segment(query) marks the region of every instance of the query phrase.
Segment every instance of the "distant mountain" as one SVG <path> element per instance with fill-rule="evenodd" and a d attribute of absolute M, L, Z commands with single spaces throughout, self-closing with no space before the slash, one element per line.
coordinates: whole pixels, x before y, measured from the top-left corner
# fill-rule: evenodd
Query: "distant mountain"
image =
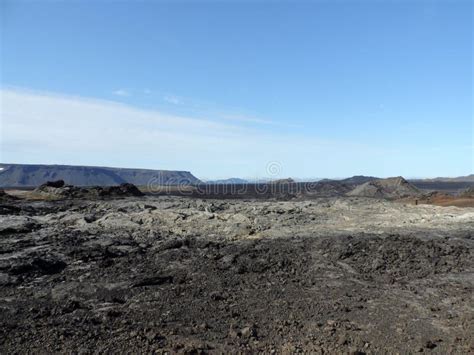
<path fill-rule="evenodd" d="M 185 171 L 174 171 L 162 170 L 140 169 L 117 168 L 82 166 L 56 165 L 3 164 L 0 164 L 0 187 L 18 187 L 39 186 L 47 181 L 63 179 L 68 184 L 79 186 L 106 186 L 117 185 L 128 182 L 137 185 L 170 185 L 187 184 L 192 185 L 202 182 L 189 172 Z"/>
<path fill-rule="evenodd" d="M 229 179 L 211 180 L 205 181 L 206 184 L 220 184 L 218 185 L 225 184 L 247 184 L 248 182 L 247 180 L 239 178 L 227 178 Z"/>
<path fill-rule="evenodd" d="M 290 178 L 283 178 L 285 179 L 282 179 L 272 180 L 267 183 L 274 184 L 293 184 L 297 182 L 294 179 Z"/>

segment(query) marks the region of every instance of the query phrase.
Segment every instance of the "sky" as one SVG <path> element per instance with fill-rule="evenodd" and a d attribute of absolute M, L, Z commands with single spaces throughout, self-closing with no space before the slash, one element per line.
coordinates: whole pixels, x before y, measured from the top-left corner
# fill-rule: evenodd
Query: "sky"
<path fill-rule="evenodd" d="M 1 0 L 0 7 L 0 162 L 112 166 L 190 171 L 201 179 L 233 177 L 256 178 L 291 177 L 296 178 L 341 177 L 356 175 L 423 177 L 468 175 L 474 172 L 473 63 L 473 2 L 460 0 L 274 1 L 41 1 Z"/>

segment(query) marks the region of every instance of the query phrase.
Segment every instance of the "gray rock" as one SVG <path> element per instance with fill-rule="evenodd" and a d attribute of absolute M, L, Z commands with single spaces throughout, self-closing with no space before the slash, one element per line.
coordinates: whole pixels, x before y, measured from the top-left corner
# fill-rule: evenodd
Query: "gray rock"
<path fill-rule="evenodd" d="M 0 216 L 0 234 L 17 233 L 28 233 L 40 227 L 40 224 L 31 218 L 24 216 Z"/>

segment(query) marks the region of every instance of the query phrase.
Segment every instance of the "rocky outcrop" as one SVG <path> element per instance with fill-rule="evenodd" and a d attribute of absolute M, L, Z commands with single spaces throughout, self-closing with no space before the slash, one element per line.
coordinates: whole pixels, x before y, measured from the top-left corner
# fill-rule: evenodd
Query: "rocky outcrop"
<path fill-rule="evenodd" d="M 49 181 L 41 185 L 33 191 L 47 198 L 53 199 L 84 198 L 105 198 L 143 196 L 143 194 L 135 185 L 128 183 L 124 183 L 117 186 L 109 186 L 103 187 L 99 186 L 89 187 L 78 187 L 70 185 L 65 185 L 63 180 L 56 181 Z"/>
<path fill-rule="evenodd" d="M 469 188 L 468 188 L 461 193 L 460 196 L 463 197 L 473 197 L 474 199 L 474 186 Z"/>
<path fill-rule="evenodd" d="M 64 180 L 58 180 L 56 181 L 48 181 L 44 184 L 41 186 L 46 187 L 60 188 L 64 187 L 65 183 Z"/>
<path fill-rule="evenodd" d="M 0 189 L 0 202 L 8 201 L 12 201 L 16 199 L 15 197 L 8 194 L 2 189 Z"/>

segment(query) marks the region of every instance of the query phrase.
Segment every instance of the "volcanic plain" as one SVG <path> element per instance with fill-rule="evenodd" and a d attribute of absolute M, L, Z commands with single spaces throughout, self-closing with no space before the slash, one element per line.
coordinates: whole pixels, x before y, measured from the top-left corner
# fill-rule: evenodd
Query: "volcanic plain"
<path fill-rule="evenodd" d="M 125 188 L 114 190 L 115 195 L 68 188 L 75 193 L 52 199 L 15 198 L 5 194 L 1 196 L 0 215 L 0 353 L 175 353 L 293 353 L 297 352 L 369 354 L 382 353 L 474 353 L 474 208 L 445 207 L 346 194 L 258 198 L 220 199 L 185 196 L 127 194 Z M 378 187 L 373 184 L 362 189 L 370 192 Z"/>

